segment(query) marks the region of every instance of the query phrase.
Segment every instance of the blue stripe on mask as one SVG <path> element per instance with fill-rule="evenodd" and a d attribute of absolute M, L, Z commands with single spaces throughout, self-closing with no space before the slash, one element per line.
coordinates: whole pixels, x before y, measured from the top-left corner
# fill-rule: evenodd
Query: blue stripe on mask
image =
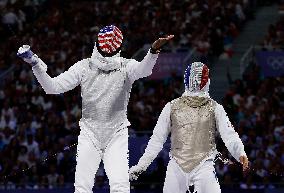
<path fill-rule="evenodd" d="M 190 66 L 189 64 L 186 70 L 185 69 L 184 78 L 184 82 L 186 89 L 189 89 L 189 80 L 191 67 L 191 63 Z"/>

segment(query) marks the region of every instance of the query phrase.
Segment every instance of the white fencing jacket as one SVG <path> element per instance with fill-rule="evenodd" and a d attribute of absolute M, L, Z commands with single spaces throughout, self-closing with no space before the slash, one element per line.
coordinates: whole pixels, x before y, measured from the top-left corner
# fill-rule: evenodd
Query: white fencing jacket
<path fill-rule="evenodd" d="M 58 94 L 66 92 L 74 88 L 79 85 L 81 86 L 82 106 L 82 117 L 80 121 L 81 130 L 87 131 L 95 138 L 99 141 L 101 145 L 105 146 L 115 132 L 130 125 L 129 121 L 127 119 L 127 106 L 132 85 L 134 81 L 140 78 L 145 77 L 150 75 L 158 57 L 158 54 L 153 54 L 149 52 L 147 54 L 141 62 L 131 59 L 122 58 L 119 53 L 111 57 L 103 57 L 97 50 L 96 45 L 91 58 L 81 60 L 73 65 L 68 70 L 53 78 L 50 77 L 47 73 L 47 66 L 41 59 L 32 69 L 34 74 L 44 90 L 48 94 Z"/>
<path fill-rule="evenodd" d="M 138 168 L 143 168 L 144 171 L 151 163 L 162 149 L 165 142 L 170 132 L 170 126 L 171 104 L 170 102 L 165 105 L 159 117 L 150 140 L 149 141 L 144 154 L 140 159 L 137 165 Z M 240 162 L 239 157 L 246 154 L 244 150 L 244 146 L 239 136 L 233 127 L 222 105 L 217 104 L 214 111 L 215 115 L 217 130 L 219 133 L 227 148 L 233 157 Z M 209 97 L 208 91 L 210 80 L 206 86 L 207 91 L 193 92 L 186 91 L 183 95 L 194 96 Z M 214 159 L 217 153 L 218 152 L 214 151 L 199 164 L 196 168 L 198 168 L 207 160 Z"/>

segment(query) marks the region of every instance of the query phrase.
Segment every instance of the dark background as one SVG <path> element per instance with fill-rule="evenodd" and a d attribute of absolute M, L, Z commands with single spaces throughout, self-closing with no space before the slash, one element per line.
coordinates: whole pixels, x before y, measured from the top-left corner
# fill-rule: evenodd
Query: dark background
<path fill-rule="evenodd" d="M 32 49 L 48 66 L 48 73 L 53 77 L 66 70 L 77 61 L 90 56 L 99 28 L 113 23 L 123 31 L 124 37 L 122 55 L 128 58 L 133 57 L 139 59 L 139 53 L 145 51 L 154 40 L 166 34 L 175 34 L 175 39 L 165 46 L 160 57 L 164 57 L 163 53 L 170 53 L 174 57 L 180 54 L 192 56 L 192 60 L 205 62 L 212 72 L 218 68 L 225 68 L 220 74 L 227 74 L 221 80 L 228 85 L 220 95 L 212 88 L 210 92 L 214 99 L 223 105 L 231 121 L 242 140 L 253 169 L 246 177 L 243 177 L 240 164 L 226 165 L 220 162 L 216 162 L 216 170 L 223 192 L 283 192 L 284 156 L 284 92 L 283 61 L 279 62 L 280 67 L 277 74 L 264 75 L 267 69 L 259 64 L 253 50 L 251 55 L 245 63 L 245 69 L 237 79 L 232 75 L 234 67 L 229 65 L 238 51 L 234 48 L 237 37 L 241 37 L 246 26 L 253 21 L 261 23 L 255 16 L 259 10 L 267 10 L 272 6 L 278 6 L 279 17 L 265 29 L 255 29 L 253 33 L 258 34 L 258 30 L 265 31 L 265 35 L 254 46 L 265 52 L 277 50 L 282 55 L 284 36 L 284 22 L 281 15 L 282 2 L 271 0 L 190 0 L 184 1 L 162 0 L 158 1 L 150 0 L 142 1 L 128 0 L 95 1 L 87 0 L 78 1 L 72 0 L 0 0 L 0 114 L 0 192 L 72 192 L 74 179 L 76 146 L 68 147 L 76 143 L 79 132 L 78 121 L 81 115 L 80 87 L 61 95 L 46 95 L 33 75 L 29 65 L 16 57 L 17 49 L 23 44 L 30 44 Z M 128 108 L 128 117 L 132 125 L 129 129 L 130 137 L 130 166 L 136 164 L 138 158 L 142 154 L 160 113 L 165 104 L 183 93 L 184 88 L 182 75 L 174 70 L 167 70 L 171 76 L 157 77 L 155 73 L 148 78 L 137 81 L 133 87 Z M 136 192 L 161 192 L 164 180 L 168 156 L 169 144 L 167 143 L 153 165 L 136 182 L 130 183 Z M 108 192 L 108 182 L 102 164 L 96 176 L 95 188 L 100 192 Z M 222 141 L 218 139 L 218 149 L 226 157 L 233 159 L 227 151 Z M 184 67 L 190 63 L 176 64 L 173 59 L 172 68 Z M 221 58 L 226 60 L 222 63 L 218 62 Z M 214 84 L 219 88 L 225 86 Z M 217 78 L 215 74 L 210 80 Z"/>

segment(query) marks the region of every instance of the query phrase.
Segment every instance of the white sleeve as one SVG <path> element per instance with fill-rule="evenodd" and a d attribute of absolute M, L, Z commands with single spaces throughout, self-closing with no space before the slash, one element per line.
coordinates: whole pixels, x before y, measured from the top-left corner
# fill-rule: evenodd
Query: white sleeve
<path fill-rule="evenodd" d="M 160 151 L 161 151 L 170 131 L 170 113 L 171 109 L 170 107 L 170 103 L 167 103 L 163 109 L 159 117 L 156 125 L 154 129 L 153 134 L 150 139 L 146 148 L 145 152 L 141 158 L 140 159 L 137 165 L 142 168 L 145 171 L 151 163 L 156 157 Z"/>
<path fill-rule="evenodd" d="M 81 83 L 82 71 L 83 67 L 82 65 L 83 61 L 80 61 L 76 63 L 68 69 L 68 70 L 53 78 L 50 77 L 47 73 L 47 66 L 41 59 L 36 65 L 32 67 L 33 72 L 39 82 L 46 93 L 47 94 L 60 94 L 68 91 L 74 88 Z"/>
<path fill-rule="evenodd" d="M 239 158 L 239 157 L 243 155 L 246 156 L 246 154 L 244 150 L 244 146 L 238 134 L 234 129 L 222 105 L 218 104 L 217 104 L 215 109 L 215 113 L 216 121 L 217 128 L 220 134 L 222 139 L 224 142 L 226 147 L 233 157 L 238 161 L 240 161 Z"/>
<path fill-rule="evenodd" d="M 152 70 L 158 58 L 158 54 L 154 54 L 150 53 L 150 49 L 144 58 L 141 62 L 135 61 L 137 60 L 132 60 L 127 64 L 127 68 L 128 76 L 132 82 L 139 79 L 140 78 L 146 77 L 152 74 Z"/>

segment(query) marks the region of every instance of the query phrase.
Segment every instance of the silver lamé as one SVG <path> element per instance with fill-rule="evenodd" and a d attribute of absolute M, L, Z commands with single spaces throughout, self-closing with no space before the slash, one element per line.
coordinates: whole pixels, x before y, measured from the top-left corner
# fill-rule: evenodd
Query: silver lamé
<path fill-rule="evenodd" d="M 212 99 L 208 98 L 198 97 L 183 96 L 171 102 L 171 154 L 183 171 L 189 173 L 194 168 L 212 152 L 216 149 L 215 140 L 215 134 L 216 130 L 214 109 L 216 104 Z"/>
<path fill-rule="evenodd" d="M 87 127 L 91 131 L 93 135 L 98 141 L 102 149 L 105 147 L 112 136 L 121 126 L 127 122 L 127 106 L 129 99 L 130 92 L 132 84 L 127 76 L 126 69 L 125 67 L 128 60 L 124 59 L 121 62 L 121 67 L 114 70 L 106 71 L 96 68 L 92 69 L 90 68 L 83 77 L 81 84 L 82 106 L 82 118 L 79 125 Z"/>

